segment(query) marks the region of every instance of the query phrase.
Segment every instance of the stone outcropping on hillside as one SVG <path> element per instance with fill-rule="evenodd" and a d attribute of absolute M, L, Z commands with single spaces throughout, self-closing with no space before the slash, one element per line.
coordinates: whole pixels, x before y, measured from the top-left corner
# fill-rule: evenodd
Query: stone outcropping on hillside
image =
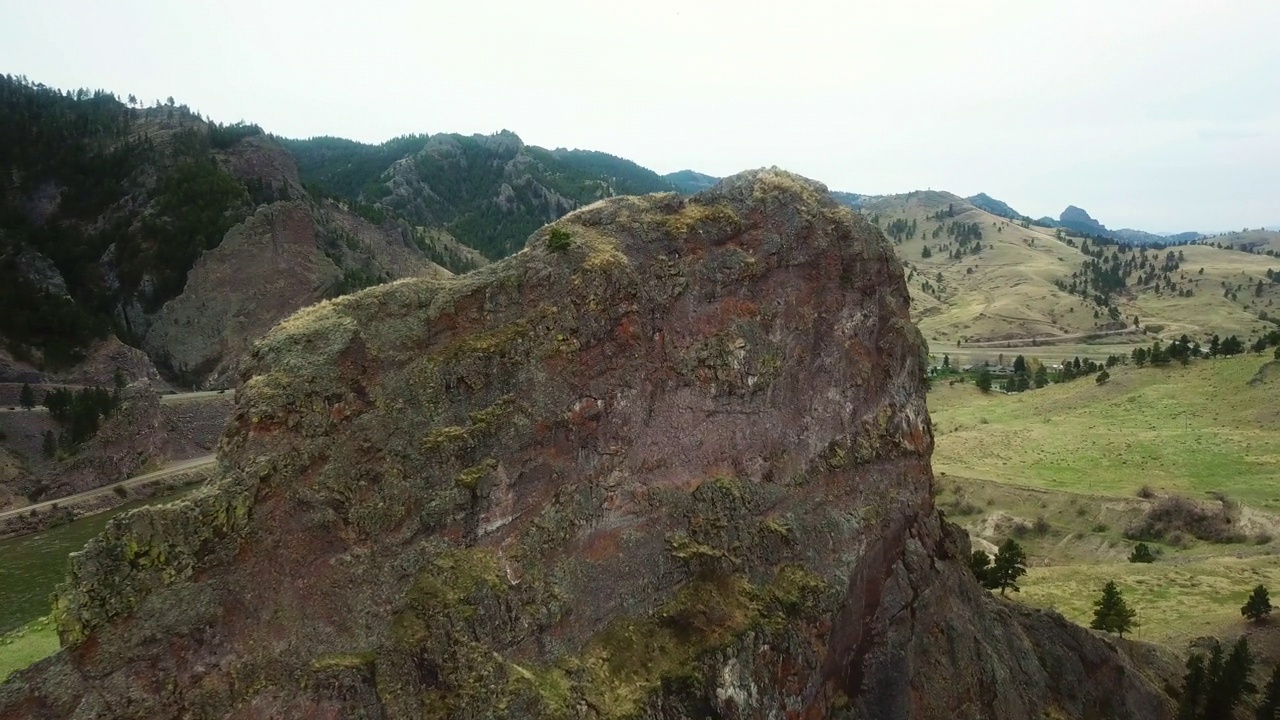
<path fill-rule="evenodd" d="M 929 460 L 933 439 L 924 402 L 924 344 L 910 321 L 903 273 L 879 232 L 832 201 L 820 185 L 776 170 L 737 175 L 688 200 L 673 194 L 603 200 L 536 232 L 524 253 L 457 279 L 401 281 L 303 310 L 257 344 L 220 450 L 220 481 L 177 504 L 125 514 L 75 559 L 55 610 L 65 650 L 0 685 L 0 718 L 299 717 L 342 718 L 822 718 L 1163 718 L 1171 715 L 1161 667 L 1051 614 L 988 598 L 967 572 L 968 542 L 933 509 Z"/>
<path fill-rule="evenodd" d="M 299 309 L 332 295 L 348 272 L 381 281 L 417 275 L 442 276 L 448 272 L 366 222 L 334 206 L 320 207 L 306 202 L 290 201 L 261 206 L 249 220 L 233 229 L 218 247 L 204 254 L 192 270 L 183 293 L 163 307 L 150 326 L 143 343 L 152 357 L 184 383 L 207 387 L 224 387 L 230 384 L 240 361 L 246 356 L 251 345 L 278 322 Z"/>

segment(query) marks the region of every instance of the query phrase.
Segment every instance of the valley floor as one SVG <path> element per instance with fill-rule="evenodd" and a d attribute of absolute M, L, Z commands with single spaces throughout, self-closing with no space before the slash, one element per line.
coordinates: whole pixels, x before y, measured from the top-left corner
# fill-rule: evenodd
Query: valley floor
<path fill-rule="evenodd" d="M 970 532 L 975 548 L 992 552 L 1001 541 L 1014 536 L 1027 552 L 1029 570 L 1015 599 L 1054 610 L 1086 626 L 1103 585 L 1113 579 L 1139 615 L 1138 637 L 1181 649 L 1202 636 L 1256 635 L 1266 657 L 1280 655 L 1280 628 L 1244 622 L 1239 609 L 1251 590 L 1259 584 L 1280 592 L 1280 387 L 1280 361 L 1252 354 L 1243 357 L 1194 361 L 1187 367 L 1146 368 L 1114 367 L 1111 381 L 1099 386 L 1091 376 L 1016 395 L 980 392 L 970 383 L 937 383 L 928 400 L 937 438 L 934 463 L 938 507 Z M 1155 507 L 1171 498 L 1186 498 L 1210 515 L 1230 517 L 1229 542 L 1202 541 L 1189 532 L 1173 532 L 1150 544 L 1158 558 L 1151 564 L 1127 562 L 1136 541 L 1125 537 Z"/>

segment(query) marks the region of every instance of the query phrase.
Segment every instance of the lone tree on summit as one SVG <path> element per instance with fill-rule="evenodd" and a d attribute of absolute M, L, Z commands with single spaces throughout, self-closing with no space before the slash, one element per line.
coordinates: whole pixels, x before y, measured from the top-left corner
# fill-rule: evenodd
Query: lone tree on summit
<path fill-rule="evenodd" d="M 1095 603 L 1094 618 L 1090 626 L 1092 629 L 1116 633 L 1122 636 L 1133 627 L 1136 612 L 1127 605 L 1114 581 L 1108 581 L 1103 590 L 1102 595 Z"/>
<path fill-rule="evenodd" d="M 1267 588 L 1262 585 L 1258 585 L 1241 608 L 1241 614 L 1250 620 L 1256 622 L 1261 622 L 1272 610 Z"/>

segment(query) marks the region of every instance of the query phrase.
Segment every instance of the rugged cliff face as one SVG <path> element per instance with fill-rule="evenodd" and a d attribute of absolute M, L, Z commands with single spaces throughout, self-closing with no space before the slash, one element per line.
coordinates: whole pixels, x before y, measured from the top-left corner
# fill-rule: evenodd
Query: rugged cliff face
<path fill-rule="evenodd" d="M 735 176 L 688 200 L 673 194 L 603 200 L 536 232 L 520 255 L 459 278 L 403 281 L 305 309 L 258 343 L 220 449 L 221 481 L 186 501 L 124 515 L 77 557 L 55 607 L 65 650 L 0 686 L 0 717 L 722 718 L 1159 718 L 1171 716 L 1157 663 L 1140 669 L 1120 648 L 1055 616 L 986 597 L 966 572 L 967 540 L 933 510 L 929 461 L 932 439 L 922 383 L 925 347 L 909 319 L 903 273 L 879 233 L 811 182 L 776 170 Z"/>
<path fill-rule="evenodd" d="M 188 386 L 225 387 L 233 384 L 236 368 L 247 356 L 251 345 L 282 319 L 301 308 L 349 289 L 344 283 L 370 284 L 411 276 L 445 276 L 449 273 L 381 230 L 329 203 L 321 207 L 309 202 L 290 201 L 261 206 L 252 217 L 231 230 L 220 246 L 204 254 L 191 271 L 183 294 L 164 305 L 148 329 L 143 345 L 160 366 Z"/>

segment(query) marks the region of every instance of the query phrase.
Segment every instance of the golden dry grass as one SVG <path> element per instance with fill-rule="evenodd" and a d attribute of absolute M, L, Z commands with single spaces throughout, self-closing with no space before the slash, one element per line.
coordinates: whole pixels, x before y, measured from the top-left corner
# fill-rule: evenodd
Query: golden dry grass
<path fill-rule="evenodd" d="M 1093 304 L 1057 289 L 1054 280 L 1068 281 L 1084 260 L 1080 250 L 1056 239 L 1053 229 L 1034 226 L 1028 228 L 978 209 L 957 196 L 939 192 L 919 192 L 882 198 L 863 208 L 866 215 L 879 214 L 882 228 L 895 219 L 916 220 L 918 228 L 917 237 L 893 247 L 909 268 L 913 315 L 930 343 L 953 344 L 958 341 L 1084 333 L 1100 329 L 1109 318 L 1095 318 Z M 1116 299 L 1124 318 L 1138 316 L 1143 324 L 1165 325 L 1164 334 L 1188 334 L 1199 339 L 1215 333 L 1252 336 L 1268 325 L 1258 319 L 1259 312 L 1280 316 L 1280 285 L 1269 286 L 1261 297 L 1254 296 L 1253 287 L 1269 268 L 1280 271 L 1280 259 L 1210 246 L 1180 246 L 1186 257 L 1177 275 L 1181 286 L 1194 290 L 1191 298 L 1180 297 L 1143 288 Z M 957 261 L 938 251 L 929 259 L 921 258 L 923 246 L 946 242 L 945 232 L 936 241 L 930 237 L 938 223 L 927 216 L 952 204 L 957 214 L 944 222 L 978 222 L 983 229 L 982 252 Z M 1223 297 L 1224 283 L 1243 288 L 1234 301 Z M 934 294 L 925 291 L 925 282 L 933 286 Z"/>

